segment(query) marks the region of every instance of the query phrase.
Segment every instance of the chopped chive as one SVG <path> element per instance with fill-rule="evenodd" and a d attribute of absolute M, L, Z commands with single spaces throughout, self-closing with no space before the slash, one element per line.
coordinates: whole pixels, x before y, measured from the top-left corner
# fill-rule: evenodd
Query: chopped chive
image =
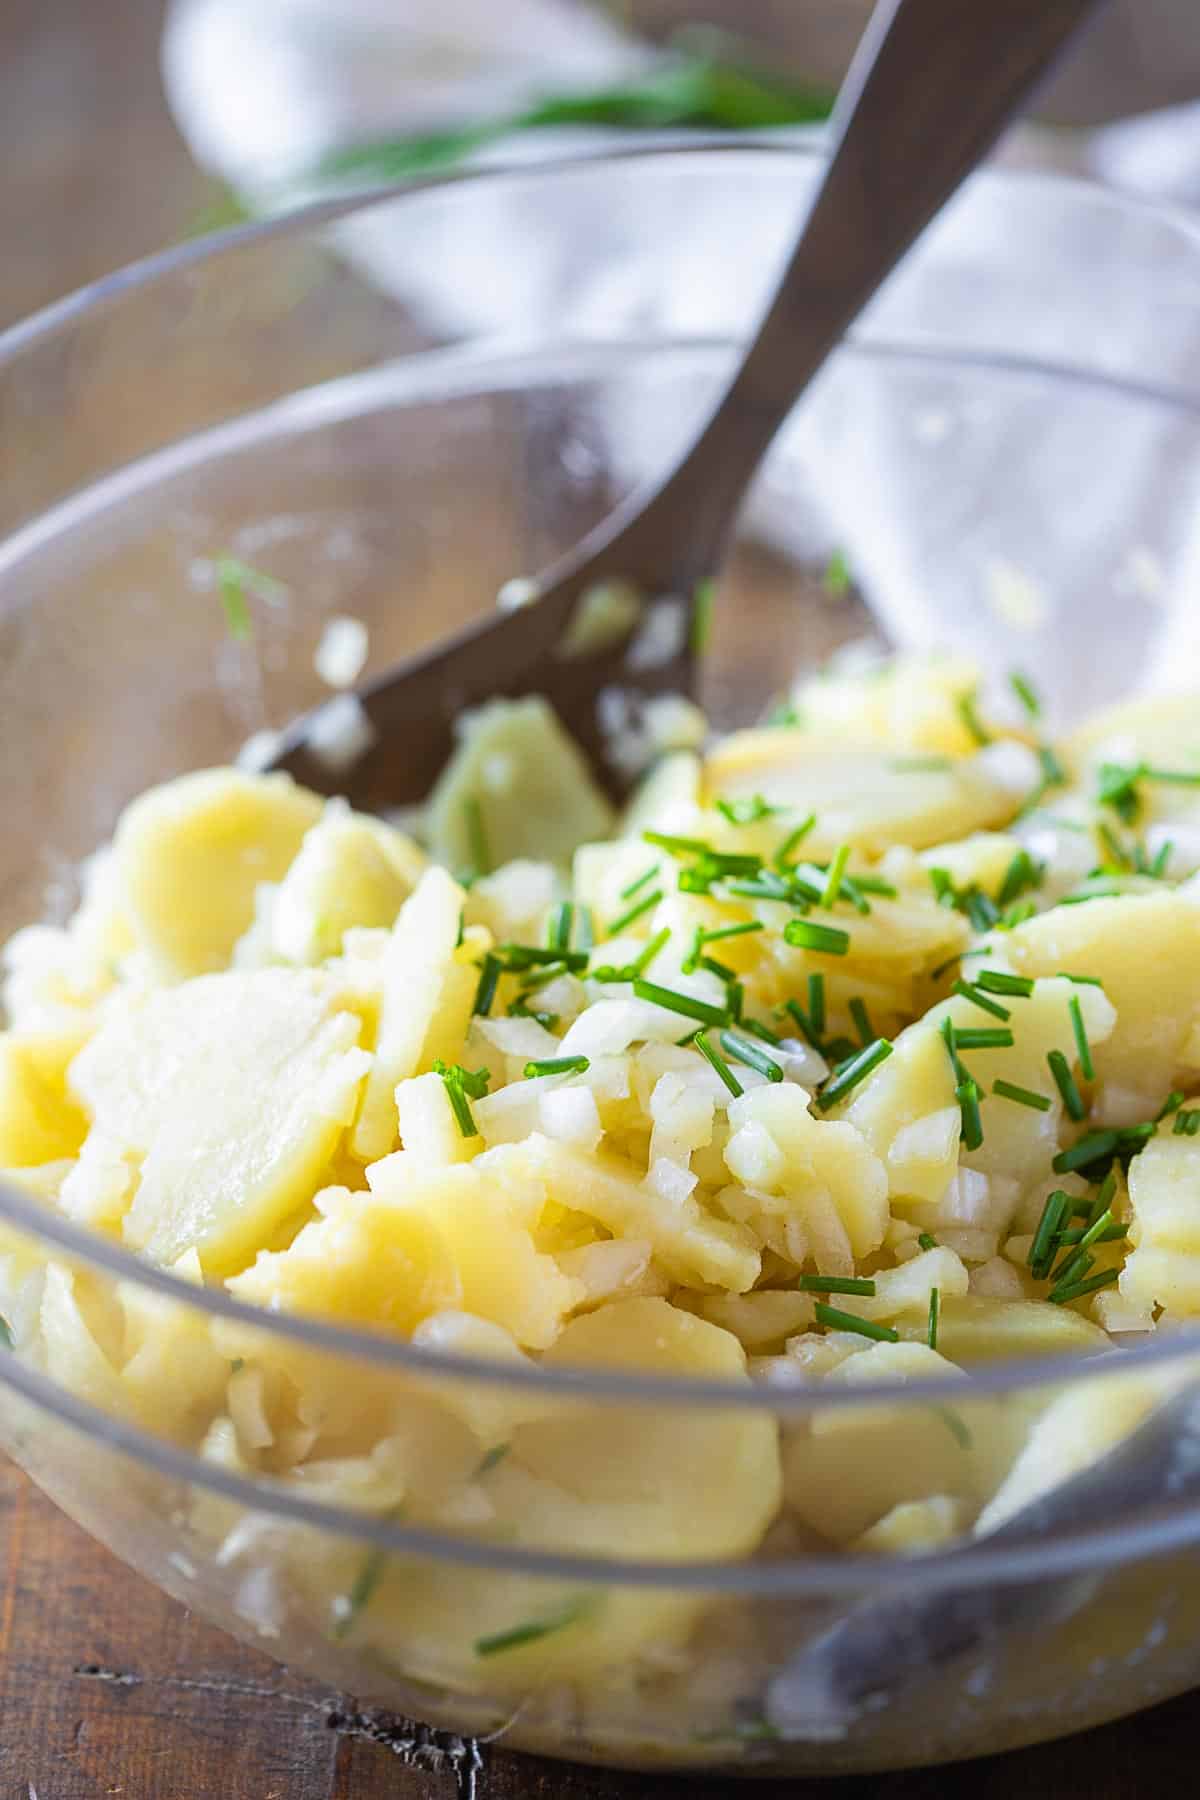
<path fill-rule="evenodd" d="M 646 886 L 646 882 L 651 882 L 662 866 L 659 862 L 651 862 L 647 868 L 642 869 L 642 873 L 633 879 L 628 887 L 621 887 L 621 900 L 631 900 L 639 888 Z"/>
<path fill-rule="evenodd" d="M 865 1001 L 860 997 L 856 996 L 849 1001 L 849 1011 L 863 1047 L 876 1040 L 877 1036 L 869 1016 Z"/>
<path fill-rule="evenodd" d="M 829 1328 L 850 1331 L 877 1341 L 899 1342 L 899 1333 L 893 1328 L 864 1319 L 854 1314 L 817 1301 L 814 1311 L 817 1322 Z"/>
<path fill-rule="evenodd" d="M 1155 1135 L 1156 1127 L 1153 1122 L 1144 1122 L 1136 1125 L 1119 1128 L 1116 1133 L 1119 1154 L 1128 1153 L 1142 1146 Z"/>
<path fill-rule="evenodd" d="M 957 708 L 959 716 L 970 735 L 978 746 L 985 746 L 993 742 L 992 737 L 979 718 L 976 705 L 977 697 L 977 690 L 973 690 L 958 697 Z"/>
<path fill-rule="evenodd" d="M 1044 1279 L 1050 1269 L 1057 1246 L 1059 1235 L 1071 1211 L 1071 1198 L 1062 1190 L 1054 1190 L 1047 1198 L 1030 1247 L 1027 1263 L 1035 1279 Z"/>
<path fill-rule="evenodd" d="M 955 1075 L 956 1083 L 964 1083 L 971 1079 L 970 1072 L 962 1062 L 957 1051 L 957 1034 L 953 1019 L 948 1016 L 942 1019 L 940 1029 Z"/>
<path fill-rule="evenodd" d="M 924 1251 L 928 1251 L 938 1247 L 937 1240 L 933 1235 L 926 1231 L 919 1233 L 917 1241 L 920 1249 Z"/>
<path fill-rule="evenodd" d="M 334 1639 L 340 1641 L 346 1637 L 360 1614 L 370 1602 L 384 1573 L 389 1553 L 380 1547 L 373 1547 L 365 1556 L 350 1589 L 345 1598 L 333 1629 Z"/>
<path fill-rule="evenodd" d="M 850 934 L 845 930 L 801 919 L 793 919 L 786 924 L 783 935 L 788 945 L 830 955 L 847 955 L 850 945 Z"/>
<path fill-rule="evenodd" d="M 1086 1107 L 1073 1077 L 1065 1055 L 1056 1049 L 1050 1051 L 1047 1056 L 1048 1065 L 1069 1117 L 1076 1122 L 1083 1120 L 1086 1114 Z"/>
<path fill-rule="evenodd" d="M 809 1014 L 815 1031 L 820 1035 L 824 1032 L 826 1024 L 826 1008 L 825 977 L 822 972 L 814 972 L 808 976 L 807 987 L 809 1006 Z"/>
<path fill-rule="evenodd" d="M 506 1012 L 509 1017 L 531 1017 L 548 1030 L 554 1030 L 559 1022 L 559 1015 L 544 1011 L 529 1009 L 526 994 L 521 994 L 508 1005 Z"/>
<path fill-rule="evenodd" d="M 974 978 L 975 985 L 988 992 L 1024 997 L 1029 997 L 1034 993 L 1034 979 L 997 970 L 982 970 L 977 972 Z"/>
<path fill-rule="evenodd" d="M 973 1078 L 957 1084 L 955 1094 L 960 1107 L 962 1140 L 968 1152 L 978 1149 L 984 1140 L 980 1110 L 980 1090 Z"/>
<path fill-rule="evenodd" d="M 740 1023 L 742 1030 L 749 1032 L 764 1042 L 777 1047 L 781 1041 L 779 1035 L 758 1020 L 748 1017 L 743 1017 Z"/>
<path fill-rule="evenodd" d="M 803 721 L 801 712 L 791 699 L 786 697 L 775 702 L 770 708 L 763 721 L 764 725 L 772 728 L 793 727 L 801 725 Z"/>
<path fill-rule="evenodd" d="M 852 878 L 855 885 L 864 893 L 877 895 L 881 897 L 894 899 L 898 897 L 898 890 L 895 885 L 878 875 L 860 873 Z"/>
<path fill-rule="evenodd" d="M 1007 907 L 999 922 L 1000 929 L 1007 931 L 1012 930 L 1036 915 L 1037 908 L 1031 900 L 1023 900 Z"/>
<path fill-rule="evenodd" d="M 996 897 L 996 903 L 1002 908 L 1007 907 L 1029 888 L 1040 885 L 1044 875 L 1044 867 L 1034 863 L 1027 850 L 1021 848 L 1014 855 L 1007 868 Z"/>
<path fill-rule="evenodd" d="M 1011 1019 L 1011 1010 L 989 998 L 965 980 L 959 979 L 954 984 L 952 992 L 966 999 L 982 1010 L 1003 1021 Z"/>
<path fill-rule="evenodd" d="M 1010 1048 L 1015 1042 L 1012 1030 L 1003 1026 L 991 1028 L 967 1028 L 957 1027 L 955 1033 L 956 1044 L 961 1049 Z"/>
<path fill-rule="evenodd" d="M 705 955 L 698 958 L 695 967 L 703 968 L 716 975 L 729 986 L 737 982 L 736 972 L 728 965 L 710 956 Z"/>
<path fill-rule="evenodd" d="M 727 1001 L 731 1017 L 735 1023 L 740 1024 L 744 1003 L 744 988 L 742 982 L 732 979 L 728 984 Z"/>
<path fill-rule="evenodd" d="M 1042 710 L 1040 700 L 1034 688 L 1027 678 L 1018 671 L 1012 671 L 1009 676 L 1010 685 L 1028 716 L 1032 720 L 1039 718 Z"/>
<path fill-rule="evenodd" d="M 851 582 L 848 558 L 844 549 L 837 547 L 831 553 L 822 578 L 822 584 L 828 597 L 837 599 L 844 598 L 850 590 Z"/>
<path fill-rule="evenodd" d="M 483 1636 L 475 1640 L 474 1651 L 477 1657 L 484 1658 L 518 1648 L 541 1639 L 578 1621 L 585 1613 L 587 1603 L 575 1602 L 542 1619 L 529 1620 L 504 1631 Z"/>
<path fill-rule="evenodd" d="M 1105 1227 L 1092 1241 L 1096 1243 L 1116 1242 L 1125 1239 L 1129 1227 L 1118 1221 Z M 1081 1243 L 1087 1227 L 1080 1226 L 1061 1232 L 1058 1242 L 1063 1246 Z"/>
<path fill-rule="evenodd" d="M 469 1104 L 468 1097 L 479 1099 L 487 1094 L 490 1081 L 490 1073 L 485 1067 L 473 1072 L 456 1063 L 448 1065 L 440 1058 L 434 1058 L 433 1069 L 442 1079 L 460 1131 L 465 1138 L 479 1135 Z"/>
<path fill-rule="evenodd" d="M 956 905 L 958 896 L 951 876 L 948 870 L 939 866 L 930 866 L 927 871 L 938 905 L 953 909 Z"/>
<path fill-rule="evenodd" d="M 941 1419 L 962 1450 L 970 1450 L 972 1443 L 971 1432 L 959 1414 L 949 1407 L 938 1405 L 931 1408 Z"/>
<path fill-rule="evenodd" d="M 846 1095 L 892 1054 L 893 1046 L 888 1039 L 876 1039 L 873 1043 L 865 1047 L 851 1058 L 826 1084 L 818 1096 L 818 1105 L 821 1110 L 826 1110 Z"/>
<path fill-rule="evenodd" d="M 713 929 L 698 928 L 701 942 L 705 944 L 738 936 L 760 932 L 765 928 L 760 920 L 739 923 L 724 927 Z"/>
<path fill-rule="evenodd" d="M 463 808 L 472 874 L 476 877 L 488 874 L 493 867 L 479 799 L 473 796 L 463 803 Z"/>
<path fill-rule="evenodd" d="M 1067 1287 L 1061 1287 L 1047 1295 L 1047 1299 L 1056 1304 L 1062 1305 L 1086 1296 L 1118 1280 L 1120 1271 L 1114 1269 L 1108 1269 L 1086 1280 L 1078 1281 Z"/>
<path fill-rule="evenodd" d="M 755 794 L 745 799 L 729 801 L 724 799 L 715 800 L 715 808 L 728 822 L 736 826 L 753 824 L 787 809 L 768 803 L 762 794 Z"/>
<path fill-rule="evenodd" d="M 1078 996 L 1072 994 L 1068 1004 L 1081 1072 L 1086 1080 L 1091 1081 L 1096 1077 L 1089 1043 Z"/>
<path fill-rule="evenodd" d="M 569 949 L 573 920 L 574 909 L 570 901 L 562 901 L 552 909 L 547 926 L 547 946 L 560 954 Z"/>
<path fill-rule="evenodd" d="M 486 952 L 480 966 L 481 972 L 472 1008 L 474 1015 L 489 1016 L 501 971 L 501 963 L 493 953 Z"/>
<path fill-rule="evenodd" d="M 753 1043 L 749 1043 L 727 1030 L 720 1033 L 720 1044 L 728 1057 L 766 1076 L 770 1082 L 776 1083 L 783 1080 L 783 1068 L 776 1059 Z"/>
<path fill-rule="evenodd" d="M 1065 979 L 1077 985 L 1088 985 L 1103 988 L 1103 983 L 1101 979 L 1092 976 L 1076 974 L 1065 971 L 1057 971 L 1058 978 Z"/>
<path fill-rule="evenodd" d="M 1133 865 L 1130 856 L 1110 826 L 1105 821 L 1099 821 L 1096 826 L 1096 832 L 1103 846 L 1108 852 L 1117 870 L 1121 872 L 1130 870 Z"/>
<path fill-rule="evenodd" d="M 852 1294 L 867 1297 L 876 1297 L 876 1282 L 869 1278 L 859 1278 L 801 1274 L 797 1279 L 797 1288 L 806 1292 Z"/>
<path fill-rule="evenodd" d="M 820 1053 L 822 1050 L 821 1035 L 817 1030 L 810 1016 L 806 1014 L 795 999 L 788 999 L 782 1010 L 791 1016 L 804 1040 L 814 1049 Z"/>
<path fill-rule="evenodd" d="M 1063 1173 L 1082 1168 L 1112 1153 L 1118 1148 L 1119 1136 L 1115 1130 L 1102 1130 L 1085 1134 L 1074 1146 L 1062 1152 L 1054 1158 L 1052 1165 L 1055 1172 Z"/>
<path fill-rule="evenodd" d="M 1052 1104 L 1051 1098 L 1018 1085 L 999 1079 L 994 1082 L 992 1091 L 995 1095 L 1043 1112 L 1049 1110 Z"/>
<path fill-rule="evenodd" d="M 940 1316 L 940 1293 L 938 1288 L 935 1286 L 930 1288 L 927 1329 L 927 1337 L 928 1347 L 932 1350 L 937 1350 L 939 1320 Z"/>
<path fill-rule="evenodd" d="M 590 1066 L 589 1058 L 582 1055 L 530 1061 L 524 1065 L 524 1077 L 530 1079 L 561 1074 L 586 1072 Z"/>
<path fill-rule="evenodd" d="M 609 925 L 606 936 L 616 937 L 628 926 L 661 903 L 663 899 L 663 890 L 655 887 L 649 894 L 638 900 Z"/>
<path fill-rule="evenodd" d="M 1057 1287 L 1073 1279 L 1078 1279 L 1083 1272 L 1080 1266 L 1085 1254 L 1091 1245 L 1099 1241 L 1104 1231 L 1114 1223 L 1111 1209 L 1106 1209 L 1097 1219 L 1082 1230 L 1076 1246 L 1053 1273 L 1050 1278 L 1053 1285 Z"/>
<path fill-rule="evenodd" d="M 478 1480 L 487 1474 L 501 1462 L 511 1451 L 512 1447 L 510 1442 L 501 1442 L 491 1447 L 481 1459 L 474 1472 L 474 1478 Z"/>
<path fill-rule="evenodd" d="M 985 894 L 977 890 L 972 890 L 966 894 L 964 905 L 967 916 L 974 930 L 981 933 L 989 931 L 999 922 L 1000 914 L 994 902 Z"/>
<path fill-rule="evenodd" d="M 1200 1109 L 1181 1109 L 1176 1113 L 1173 1128 L 1173 1135 L 1181 1135 L 1194 1136 L 1200 1131 Z"/>
<path fill-rule="evenodd" d="M 630 967 L 630 979 L 641 976 L 669 941 L 671 933 L 669 927 L 663 927 L 647 944 Z"/>
<path fill-rule="evenodd" d="M 795 902 L 795 898 L 787 886 L 776 878 L 771 871 L 763 871 L 761 877 L 755 881 L 730 880 L 727 885 L 727 891 L 730 896 L 770 900 L 782 903 Z"/>
<path fill-rule="evenodd" d="M 811 813 L 789 833 L 777 850 L 772 860 L 776 869 L 786 870 L 790 855 L 810 833 L 815 826 L 817 814 Z"/>
<path fill-rule="evenodd" d="M 555 981 L 562 975 L 572 971 L 576 966 L 572 955 L 572 960 L 560 959 L 548 964 L 534 972 L 525 972 L 522 981 L 522 993 L 528 994 Z"/>
<path fill-rule="evenodd" d="M 685 836 L 666 834 L 651 830 L 644 830 L 642 836 L 644 841 L 667 851 L 674 856 L 706 855 L 711 854 L 712 846 L 705 841 Z"/>
<path fill-rule="evenodd" d="M 1067 775 L 1054 749 L 1049 744 L 1040 744 L 1036 751 L 1042 771 L 1042 791 L 1059 786 L 1065 786 L 1067 782 Z"/>
<path fill-rule="evenodd" d="M 634 978 L 633 987 L 635 996 L 697 1021 L 704 1025 L 722 1026 L 728 1023 L 729 1016 L 727 1008 L 718 1007 L 708 1002 L 640 978 Z"/>
<path fill-rule="evenodd" d="M 837 847 L 829 864 L 827 876 L 820 903 L 825 910 L 831 909 L 837 901 L 850 856 L 850 844 L 842 843 Z"/>
<path fill-rule="evenodd" d="M 1085 1211 L 1085 1223 L 1090 1224 L 1109 1207 L 1115 1195 L 1117 1180 L 1117 1172 L 1115 1167 L 1110 1167 L 1094 1199 Z"/>
<path fill-rule="evenodd" d="M 694 1034 L 691 1041 L 713 1068 L 732 1096 L 736 1098 L 743 1096 L 744 1089 L 724 1058 L 712 1045 L 707 1038 L 705 1032 L 701 1030 Z"/>
<path fill-rule="evenodd" d="M 1180 1090 L 1172 1090 L 1168 1095 L 1156 1117 L 1155 1122 L 1160 1122 L 1181 1107 L 1185 1096 Z"/>
<path fill-rule="evenodd" d="M 587 966 L 587 953 L 582 951 L 571 951 L 512 943 L 504 943 L 497 947 L 496 953 L 502 960 L 503 967 L 509 972 L 523 973 L 535 968 L 551 966 L 561 973 L 563 969 L 573 972 L 581 972 Z"/>

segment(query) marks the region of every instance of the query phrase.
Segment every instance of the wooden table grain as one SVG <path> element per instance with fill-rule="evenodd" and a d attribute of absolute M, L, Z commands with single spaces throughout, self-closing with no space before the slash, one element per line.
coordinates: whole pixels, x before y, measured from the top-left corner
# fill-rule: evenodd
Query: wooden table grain
<path fill-rule="evenodd" d="M 359 1708 L 352 1697 L 324 1690 L 201 1623 L 87 1539 L 10 1464 L 0 1461 L 0 1800 L 449 1800 L 642 1800 L 672 1792 L 716 1800 L 730 1784 L 613 1774 L 522 1758 L 495 1745 L 474 1749 L 414 1723 Z M 107 269 L 177 237 L 212 197 L 212 186 L 192 165 L 161 104 L 155 59 L 162 0 L 0 0 L 0 326 Z M 1127 1722 L 1051 1746 L 943 1770 L 805 1784 L 805 1793 L 844 1800 L 1009 1799 L 1012 1793 L 1121 1800 L 1191 1783 L 1200 1704 L 1186 1696 Z M 795 1782 L 758 1784 L 763 1799 L 797 1792 Z M 746 1 L 767 19 L 775 0 Z"/>

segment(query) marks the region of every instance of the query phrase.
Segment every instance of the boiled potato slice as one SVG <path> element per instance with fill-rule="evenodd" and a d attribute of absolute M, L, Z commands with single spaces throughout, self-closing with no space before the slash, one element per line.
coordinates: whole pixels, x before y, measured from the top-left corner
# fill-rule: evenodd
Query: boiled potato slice
<path fill-rule="evenodd" d="M 1017 972 L 1038 976 L 1064 971 L 1097 977 L 1116 1012 L 1116 1029 L 1102 1034 L 1094 1059 L 1098 1079 L 1145 1096 L 1151 1111 L 1156 1110 L 1181 1068 L 1187 1041 L 1200 1014 L 1200 904 L 1173 892 L 1100 899 L 1055 909 L 1030 920 L 1007 935 L 1007 958 Z M 1082 986 L 1075 990 L 1086 1008 L 1086 997 L 1098 990 Z"/>
<path fill-rule="evenodd" d="M 453 981 L 455 951 L 460 929 L 463 889 L 442 869 L 431 866 L 401 910 L 382 961 L 382 1007 L 374 1059 L 352 1141 L 353 1152 L 364 1162 L 377 1160 L 395 1146 L 398 1126 L 394 1095 L 397 1085 L 418 1072 L 426 1042 L 436 1024 L 447 983 Z"/>
<path fill-rule="evenodd" d="M 865 671 L 830 669 L 798 686 L 794 699 L 806 727 L 838 742 L 878 742 L 899 751 L 959 754 L 971 753 L 977 745 L 962 716 L 961 703 L 979 685 L 979 670 L 968 661 L 947 656 L 907 654 Z"/>
<path fill-rule="evenodd" d="M 613 809 L 593 780 L 582 753 L 545 700 L 536 696 L 517 701 L 494 700 L 460 722 L 460 743 L 433 790 L 427 810 L 432 854 L 454 870 L 473 867 L 480 853 L 472 825 L 476 807 L 490 868 L 521 857 L 567 864 L 578 844 L 609 835 L 614 823 Z"/>
<path fill-rule="evenodd" d="M 272 970 L 198 977 L 177 987 L 127 995 L 69 1067 L 70 1094 L 108 1141 L 140 1165 L 140 1181 L 123 1225 L 126 1240 L 167 1265 L 194 1246 L 207 1273 L 230 1273 L 248 1261 L 282 1221 L 308 1203 L 354 1111 L 368 1058 L 357 1046 L 359 1020 L 339 1009 L 337 986 L 317 972 Z"/>
<path fill-rule="evenodd" d="M 621 825 L 621 837 L 639 840 L 646 829 L 668 832 L 686 831 L 700 807 L 703 771 L 700 759 L 692 752 L 678 751 L 662 757 L 644 778 L 629 800 Z"/>
<path fill-rule="evenodd" d="M 1045 1171 L 1054 1153 L 1061 1106 L 1047 1066 L 1047 1052 L 1059 1048 L 1074 1067 L 1077 1056 L 1068 1003 L 1077 996 L 1089 1039 L 1098 1060 L 1118 1016 L 1101 990 L 1060 979 L 1038 980 L 1032 996 L 1005 997 L 1014 1044 L 1008 1047 L 963 1050 L 963 1060 L 985 1096 L 983 1145 L 968 1157 L 970 1166 L 1025 1182 Z M 941 1033 L 942 1020 L 949 1017 L 960 1030 L 996 1023 L 967 998 L 955 996 L 935 1007 L 897 1037 L 893 1053 L 834 1113 L 855 1125 L 887 1165 L 892 1198 L 938 1202 L 957 1166 L 953 1131 L 924 1134 L 911 1129 L 931 1115 L 946 1116 L 956 1107 L 954 1071 Z M 1053 1105 L 1045 1113 L 991 1094 L 997 1077 L 1053 1098 Z"/>
<path fill-rule="evenodd" d="M 817 823 L 804 845 L 809 854 L 826 858 L 842 840 L 873 854 L 902 843 L 919 849 L 1001 823 L 1010 817 L 1019 801 L 977 757 L 956 758 L 943 768 L 879 747 L 848 744 L 804 729 L 776 728 L 737 732 L 718 745 L 706 762 L 706 790 L 709 800 L 763 795 L 769 803 L 817 813 Z"/>
<path fill-rule="evenodd" d="M 66 1069 L 83 1042 L 83 1032 L 9 1032 L 0 1034 L 0 1167 L 18 1168 L 53 1162 L 76 1156 L 88 1131 L 88 1120 L 66 1089 Z"/>
<path fill-rule="evenodd" d="M 260 1253 L 252 1266 L 226 1284 L 238 1298 L 270 1308 L 351 1321 L 407 1334 L 427 1315 L 461 1303 L 462 1288 L 453 1253 L 437 1221 L 427 1210 L 391 1193 L 355 1193 L 333 1189 L 322 1201 L 329 1209 L 318 1219 L 306 1224 L 286 1251 Z"/>
<path fill-rule="evenodd" d="M 585 1298 L 583 1284 L 563 1275 L 553 1257 L 536 1250 L 528 1225 L 510 1205 L 501 1162 L 499 1180 L 495 1163 L 484 1160 L 436 1169 L 420 1167 L 403 1151 L 374 1164 L 367 1172 L 373 1194 L 426 1217 L 442 1236 L 461 1286 L 458 1298 L 444 1302 L 503 1326 L 523 1348 L 544 1349 L 554 1341 L 566 1313 Z"/>
<path fill-rule="evenodd" d="M 938 1329 L 938 1347 L 958 1364 L 969 1365 L 1013 1356 L 1040 1357 L 1079 1353 L 1094 1355 L 1111 1347 L 1104 1331 L 1068 1306 L 1051 1306 L 1043 1301 L 1006 1299 L 968 1293 L 948 1295 L 942 1299 Z M 895 1322 L 901 1337 L 917 1343 L 926 1336 L 926 1320 L 902 1313 Z"/>
<path fill-rule="evenodd" d="M 888 1221 L 886 1172 L 855 1126 L 813 1118 L 804 1089 L 786 1082 L 754 1089 L 732 1102 L 727 1112 L 733 1129 L 723 1155 L 730 1172 L 747 1187 L 785 1197 L 812 1239 L 820 1237 L 830 1214 L 844 1230 L 853 1258 L 866 1257 L 881 1246 Z"/>
<path fill-rule="evenodd" d="M 274 951 L 286 961 L 303 964 L 319 962 L 339 953 L 345 932 L 354 927 L 392 927 L 401 906 L 422 876 L 427 860 L 414 841 L 384 822 L 353 813 L 342 802 L 330 801 L 319 823 L 310 830 L 276 894 L 271 916 L 271 935 Z"/>
<path fill-rule="evenodd" d="M 125 810 L 115 834 L 116 874 L 124 905 L 140 946 L 148 953 L 157 976 L 168 981 L 217 970 L 228 964 L 235 944 L 253 922 L 255 891 L 260 883 L 280 881 L 299 851 L 306 833 L 321 817 L 322 801 L 284 775 L 254 776 L 230 768 L 193 773 L 145 793 Z"/>
<path fill-rule="evenodd" d="M 1082 782 L 1091 785 L 1099 764 L 1106 761 L 1127 764 L 1146 762 L 1154 766 L 1200 772 L 1200 696 L 1194 692 L 1146 695 L 1116 705 L 1093 716 L 1069 736 L 1059 748 Z M 1190 789 L 1166 787 L 1152 782 L 1141 784 L 1141 798 L 1153 817 L 1162 812 L 1195 811 L 1195 795 Z"/>
<path fill-rule="evenodd" d="M 1162 1307 L 1171 1317 L 1190 1318 L 1200 1315 L 1200 1142 L 1184 1134 L 1154 1137 L 1129 1165 L 1129 1192 L 1133 1215 L 1130 1237 L 1135 1247 L 1127 1260 L 1118 1285 L 1122 1296 L 1142 1308 Z"/>

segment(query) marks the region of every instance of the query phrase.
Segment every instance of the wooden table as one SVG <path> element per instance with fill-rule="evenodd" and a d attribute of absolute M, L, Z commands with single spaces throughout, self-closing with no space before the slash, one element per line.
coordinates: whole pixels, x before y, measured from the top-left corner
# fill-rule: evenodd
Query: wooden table
<path fill-rule="evenodd" d="M 324 1691 L 200 1623 L 82 1536 L 12 1466 L 0 1462 L 0 1800 L 373 1800 L 505 1800 L 646 1800 L 667 1790 L 715 1800 L 728 1783 L 667 1784 L 659 1777 L 614 1776 L 521 1758 L 496 1748 L 467 1749 L 409 1722 L 359 1710 L 352 1698 Z M 161 0 L 2 0 L 0 33 L 0 326 L 116 264 L 178 236 L 211 196 L 211 186 L 192 166 L 161 105 L 155 62 Z M 1200 1714 L 1195 1698 L 1185 1698 L 1088 1737 L 951 1770 L 809 1784 L 809 1792 L 853 1800 L 915 1800 L 919 1796 L 1008 1800 L 1011 1793 L 1125 1799 L 1191 1782 Z M 795 1783 L 746 1789 L 767 1796 L 795 1791 Z"/>

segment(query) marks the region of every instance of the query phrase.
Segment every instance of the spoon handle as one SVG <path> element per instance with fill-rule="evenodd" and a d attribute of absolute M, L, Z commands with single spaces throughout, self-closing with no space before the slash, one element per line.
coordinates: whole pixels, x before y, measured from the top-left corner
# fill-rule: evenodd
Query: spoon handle
<path fill-rule="evenodd" d="M 748 355 L 687 456 L 664 485 L 654 510 L 671 498 L 702 532 L 706 520 L 720 536 L 773 437 L 798 396 L 865 303 L 998 135 L 1076 28 L 1097 8 L 1098 0 L 880 0 L 838 98 L 831 125 L 834 149 L 823 180 Z"/>

